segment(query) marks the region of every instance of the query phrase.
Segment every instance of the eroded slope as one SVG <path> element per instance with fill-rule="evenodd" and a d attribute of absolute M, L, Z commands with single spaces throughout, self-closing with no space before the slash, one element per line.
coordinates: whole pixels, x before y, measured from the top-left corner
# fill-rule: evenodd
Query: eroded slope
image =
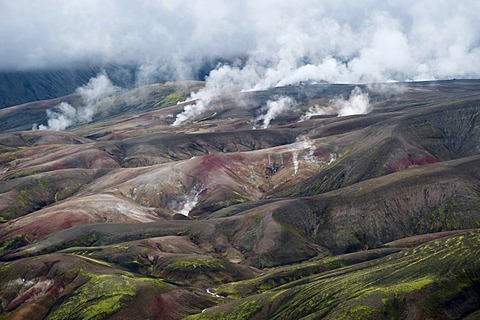
<path fill-rule="evenodd" d="M 320 317 L 335 318 L 375 317 L 440 318 L 476 317 L 478 301 L 478 231 L 466 231 L 480 224 L 480 156 L 479 141 L 480 83 L 474 80 L 391 85 L 391 91 L 367 86 L 361 87 L 370 94 L 371 113 L 341 117 L 332 114 L 318 115 L 299 122 L 308 110 L 316 105 L 327 107 L 331 98 L 348 95 L 354 86 L 312 84 L 222 96 L 215 100 L 216 107 L 178 126 L 171 125 L 187 103 L 178 103 L 202 83 L 161 84 L 120 92 L 99 108 L 93 122 L 72 127 L 66 132 L 20 130 L 31 128 L 34 117 L 44 121 L 45 111 L 62 101 L 81 103 L 76 95 L 1 110 L 0 159 L 0 300 L 0 313 L 7 318 L 68 318 L 74 315 L 122 318 L 180 318 L 193 314 L 209 318 L 235 317 L 282 318 Z M 272 120 L 268 129 L 261 129 L 255 120 L 266 112 L 265 103 L 280 96 L 291 96 L 297 103 Z M 84 301 L 85 292 L 94 292 L 92 299 Z M 219 303 L 220 307 L 200 311 Z"/>

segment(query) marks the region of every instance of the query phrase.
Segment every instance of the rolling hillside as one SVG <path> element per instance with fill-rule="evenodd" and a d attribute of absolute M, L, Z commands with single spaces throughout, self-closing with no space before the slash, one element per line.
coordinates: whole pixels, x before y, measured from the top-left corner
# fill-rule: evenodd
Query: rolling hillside
<path fill-rule="evenodd" d="M 65 131 L 30 130 L 51 120 L 53 111 L 60 120 L 61 103 L 67 103 L 77 116 L 89 105 L 80 93 L 0 109 L 0 319 L 324 319 L 479 319 L 480 310 L 480 80 L 453 80 L 357 86 L 307 83 L 265 90 L 219 95 L 212 103 L 213 107 L 194 115 L 179 125 L 174 125 L 177 115 L 189 108 L 188 95 L 204 86 L 200 81 L 159 83 L 130 90 L 117 90 L 96 104 L 88 121 L 72 121 Z M 343 108 L 357 91 L 367 96 L 368 113 L 343 115 Z M 293 102 L 274 114 L 273 108 L 289 98 Z"/>

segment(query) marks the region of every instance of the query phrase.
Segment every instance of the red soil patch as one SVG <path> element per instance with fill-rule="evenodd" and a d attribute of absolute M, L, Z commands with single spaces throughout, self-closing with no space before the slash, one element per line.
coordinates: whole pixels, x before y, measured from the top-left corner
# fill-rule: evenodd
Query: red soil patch
<path fill-rule="evenodd" d="M 22 294 L 18 296 L 8 304 L 5 311 L 10 311 L 15 309 L 23 303 L 28 302 L 35 300 L 46 293 L 51 289 L 55 282 L 51 279 L 41 278 L 38 282 L 29 289 Z M 58 285 L 54 287 L 55 291 L 59 291 Z"/>
<path fill-rule="evenodd" d="M 29 215 L 24 221 L 20 222 L 18 226 L 14 226 L 12 230 L 7 235 L 23 234 L 30 241 L 42 238 L 47 235 L 67 229 L 76 226 L 92 223 L 91 217 L 83 213 L 72 211 L 60 211 L 53 214 L 49 214 L 45 216 L 35 217 L 32 223 Z"/>
<path fill-rule="evenodd" d="M 216 155 L 205 155 L 200 158 L 200 169 L 204 171 L 211 171 L 220 169 L 224 167 L 224 164 L 222 160 Z"/>
<path fill-rule="evenodd" d="M 98 154 L 94 156 L 91 160 L 89 168 L 95 169 L 106 168 L 112 168 L 119 167 L 118 163 L 106 154 L 102 153 L 103 154 Z"/>
<path fill-rule="evenodd" d="M 410 168 L 438 162 L 436 158 L 431 155 L 428 155 L 428 154 L 421 157 L 414 157 L 410 156 L 402 159 L 400 159 L 392 163 L 388 163 L 386 166 L 388 171 L 391 173 L 405 170 Z"/>

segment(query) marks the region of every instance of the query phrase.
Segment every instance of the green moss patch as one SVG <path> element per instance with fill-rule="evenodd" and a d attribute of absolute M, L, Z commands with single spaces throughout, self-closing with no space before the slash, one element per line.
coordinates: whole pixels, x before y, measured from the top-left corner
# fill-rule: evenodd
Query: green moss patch
<path fill-rule="evenodd" d="M 184 100 L 184 98 L 180 92 L 173 92 L 160 101 L 160 106 L 166 106 L 175 104 L 183 100 Z"/>
<path fill-rule="evenodd" d="M 83 274 L 90 279 L 65 299 L 62 304 L 49 313 L 46 319 L 103 319 L 117 312 L 124 307 L 137 295 L 138 287 L 143 284 L 153 285 L 155 288 L 163 290 L 167 289 L 171 286 L 166 284 L 161 280 L 157 279 L 143 278 L 135 278 L 124 275 L 112 274 L 101 274 L 103 275 L 88 273 Z"/>
<path fill-rule="evenodd" d="M 102 319 L 116 312 L 126 305 L 136 294 L 135 286 L 133 280 L 125 276 L 113 275 L 104 275 L 86 274 L 90 279 L 83 285 L 79 288 L 58 307 L 48 315 L 47 319 Z"/>
<path fill-rule="evenodd" d="M 223 264 L 217 259 L 208 257 L 196 258 L 198 257 L 187 257 L 189 258 L 181 259 L 177 260 L 168 265 L 168 268 L 173 271 L 177 270 L 178 271 L 208 271 L 206 270 L 212 271 L 223 270 L 224 268 Z"/>
<path fill-rule="evenodd" d="M 218 294 L 229 290 L 229 297 L 244 296 L 249 291 L 254 294 L 208 310 L 204 314 L 198 315 L 198 319 L 237 319 L 235 314 L 241 314 L 249 318 L 256 317 L 273 319 L 280 318 L 298 319 L 304 317 L 332 319 L 369 319 L 377 317 L 396 318 L 412 307 L 419 310 L 432 318 L 441 318 L 452 303 L 457 306 L 468 297 L 469 301 L 462 307 L 457 308 L 457 312 L 464 312 L 458 316 L 464 316 L 476 310 L 470 310 L 475 297 L 479 296 L 478 287 L 480 280 L 480 232 L 472 232 L 438 240 L 381 258 L 314 274 L 295 280 L 295 269 L 307 273 L 316 264 L 311 262 L 285 268 L 283 279 L 279 270 L 258 278 L 224 286 L 217 289 Z M 283 285 L 269 284 L 269 280 L 276 280 L 289 281 Z M 413 302 L 405 303 L 410 295 L 415 295 Z M 262 284 L 268 289 L 262 293 L 255 294 L 263 289 Z M 277 288 L 273 290 L 268 290 L 269 286 Z"/>

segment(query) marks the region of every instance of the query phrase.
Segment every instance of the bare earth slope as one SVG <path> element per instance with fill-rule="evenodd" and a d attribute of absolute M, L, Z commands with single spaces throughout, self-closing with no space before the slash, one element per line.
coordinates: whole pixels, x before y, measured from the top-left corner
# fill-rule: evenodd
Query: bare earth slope
<path fill-rule="evenodd" d="M 119 92 L 96 109 L 92 122 L 76 125 L 65 131 L 31 131 L 33 123 L 47 123 L 46 109 L 55 110 L 61 101 L 81 109 L 80 96 L 74 95 L 30 103 L 0 110 L 0 319 L 184 319 L 290 319 L 313 318 L 342 319 L 476 319 L 480 314 L 480 162 L 480 80 L 450 81 L 360 86 L 369 95 L 371 111 L 367 114 L 338 117 L 334 114 L 314 115 L 309 120 L 299 121 L 315 105 L 328 108 L 331 99 L 347 99 L 354 85 L 307 84 L 221 96 L 214 101 L 214 107 L 176 127 L 171 124 L 188 103 L 179 102 L 203 85 L 199 82 L 165 83 Z M 297 102 L 275 117 L 268 128 L 262 129 L 259 116 L 267 114 L 267 101 L 289 96 Z"/>

